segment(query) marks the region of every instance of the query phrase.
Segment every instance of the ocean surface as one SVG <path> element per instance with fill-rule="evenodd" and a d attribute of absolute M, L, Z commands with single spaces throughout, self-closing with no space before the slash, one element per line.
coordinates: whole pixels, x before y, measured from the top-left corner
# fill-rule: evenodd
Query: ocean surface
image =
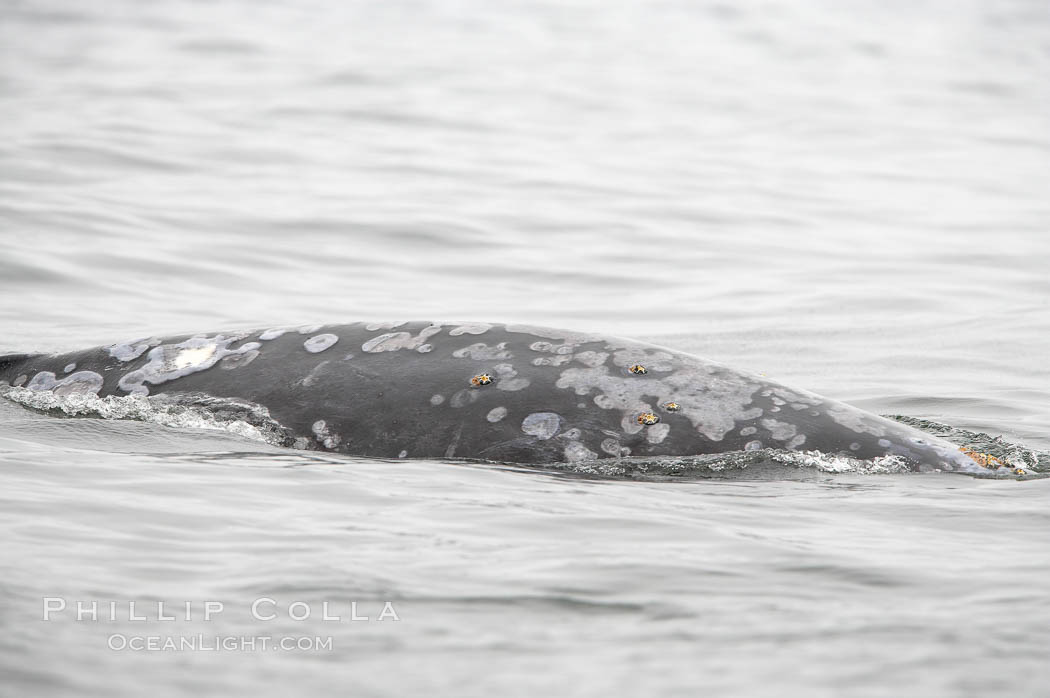
<path fill-rule="evenodd" d="M 1037 477 L 1050 454 L 1050 6 L 1044 0 L 704 2 L 355 2 L 5 1 L 0 16 L 0 352 L 72 350 L 141 336 L 370 319 L 474 320 L 570 327 L 657 342 L 900 418 L 998 456 L 1037 464 L 1027 479 L 981 479 L 949 474 L 868 474 L 815 465 L 652 477 L 433 461 L 383 461 L 278 449 L 223 431 L 42 414 L 0 398 L 0 694 L 14 696 L 352 695 L 357 696 L 1046 696 L 1050 686 L 1050 480 Z M 243 638 L 294 638 L 293 648 L 243 647 Z M 146 649 L 150 637 L 194 640 L 195 648 Z M 96 601 L 97 619 L 75 614 Z"/>

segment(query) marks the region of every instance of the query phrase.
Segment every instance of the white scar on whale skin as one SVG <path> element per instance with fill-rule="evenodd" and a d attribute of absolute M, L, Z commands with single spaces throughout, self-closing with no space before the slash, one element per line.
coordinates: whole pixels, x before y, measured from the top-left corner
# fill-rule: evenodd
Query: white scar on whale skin
<path fill-rule="evenodd" d="M 43 371 L 36 374 L 24 388 L 33 391 L 49 391 L 60 397 L 75 394 L 88 394 L 97 395 L 103 385 L 104 381 L 101 375 L 92 371 L 80 371 L 69 375 L 61 379 L 56 379 L 55 373 L 48 371 Z"/>
<path fill-rule="evenodd" d="M 449 331 L 449 336 L 459 336 L 465 334 L 480 335 L 492 329 L 493 325 L 485 323 L 463 323 Z"/>
<path fill-rule="evenodd" d="M 326 449 L 332 449 L 338 446 L 341 441 L 341 437 L 337 434 L 332 434 L 325 420 L 318 420 L 313 423 L 311 429 L 317 441 L 321 443 Z"/>
<path fill-rule="evenodd" d="M 646 439 L 648 443 L 655 444 L 662 443 L 670 432 L 670 425 L 666 423 L 659 423 L 649 427 L 646 431 Z"/>
<path fill-rule="evenodd" d="M 144 366 L 122 376 L 118 382 L 120 388 L 132 394 L 145 395 L 150 393 L 146 383 L 158 385 L 171 380 L 210 368 L 221 359 L 239 355 L 247 355 L 253 352 L 257 353 L 261 345 L 257 342 L 250 342 L 232 350 L 228 348 L 229 345 L 244 338 L 244 334 L 234 335 L 229 337 L 219 334 L 212 338 L 197 336 L 179 343 L 157 346 L 147 354 L 148 360 Z"/>
<path fill-rule="evenodd" d="M 156 346 L 160 342 L 155 338 L 141 338 L 111 345 L 105 348 L 110 356 L 122 362 L 129 362 L 139 357 L 152 346 Z"/>
<path fill-rule="evenodd" d="M 598 454 L 590 450 L 580 442 L 573 441 L 566 445 L 563 451 L 564 456 L 567 462 L 574 463 L 585 461 L 593 460 L 598 458 Z"/>
<path fill-rule="evenodd" d="M 574 359 L 574 351 L 579 347 L 579 343 L 575 343 L 567 339 L 563 344 L 557 344 L 547 341 L 538 341 L 532 342 L 529 346 L 529 350 L 549 354 L 552 356 L 543 356 L 532 359 L 531 364 L 538 366 L 559 366 L 568 363 Z M 596 352 L 586 352 L 593 355 Z M 507 331 L 512 331 L 509 327 Z"/>
<path fill-rule="evenodd" d="M 504 391 L 519 391 L 529 386 L 531 382 L 527 377 L 519 377 L 516 371 L 511 364 L 497 364 L 493 369 L 499 379 L 496 384 L 497 389 Z"/>
<path fill-rule="evenodd" d="M 373 353 L 388 351 L 396 351 L 402 349 L 418 349 L 423 346 L 428 338 L 441 332 L 442 327 L 438 325 L 432 325 L 423 328 L 417 336 L 413 336 L 408 332 L 402 332 L 386 333 L 373 338 L 362 344 L 362 351 Z"/>
<path fill-rule="evenodd" d="M 339 341 L 338 335 L 329 333 L 312 336 L 304 342 L 304 347 L 308 352 L 315 353 L 323 352 L 335 344 Z"/>
<path fill-rule="evenodd" d="M 601 447 L 602 451 L 614 457 L 624 457 L 630 455 L 632 449 L 622 446 L 616 438 L 608 437 L 601 442 Z"/>
<path fill-rule="evenodd" d="M 508 350 L 506 342 L 502 342 L 490 348 L 486 343 L 476 343 L 466 347 L 453 351 L 453 356 L 457 358 L 469 358 L 473 360 L 486 360 L 505 359 L 512 358 L 513 354 Z"/>
<path fill-rule="evenodd" d="M 561 427 L 561 418 L 558 414 L 549 412 L 533 413 L 525 417 L 521 426 L 521 430 L 525 433 L 541 440 L 547 440 L 553 437 Z"/>
<path fill-rule="evenodd" d="M 478 391 L 471 388 L 463 388 L 453 394 L 449 400 L 449 405 L 454 408 L 462 408 L 478 400 L 479 396 Z"/>
<path fill-rule="evenodd" d="M 763 414 L 760 408 L 748 407 L 759 384 L 732 374 L 718 366 L 693 365 L 679 360 L 671 361 L 665 352 L 656 352 L 655 365 L 666 371 L 666 375 L 650 375 L 643 378 L 611 372 L 608 365 L 584 368 L 573 367 L 565 369 L 555 383 L 556 387 L 573 390 L 580 396 L 594 393 L 593 402 L 603 409 L 614 409 L 622 412 L 621 428 L 628 434 L 640 432 L 644 427 L 636 422 L 636 415 L 653 410 L 647 396 L 656 396 L 660 404 L 671 401 L 679 403 L 679 414 L 688 418 L 698 432 L 713 441 L 719 441 L 740 422 L 755 419 Z M 638 349 L 622 354 L 622 359 L 649 366 L 652 362 L 643 351 Z"/>
<path fill-rule="evenodd" d="M 760 423 L 763 427 L 767 429 L 774 440 L 783 441 L 788 440 L 795 436 L 797 432 L 797 427 L 793 424 L 772 419 L 763 419 Z"/>
<path fill-rule="evenodd" d="M 183 350 L 176 355 L 172 363 L 175 369 L 183 369 L 192 366 L 198 366 L 204 363 L 213 357 L 217 348 L 216 345 L 210 344 L 205 346 Z"/>

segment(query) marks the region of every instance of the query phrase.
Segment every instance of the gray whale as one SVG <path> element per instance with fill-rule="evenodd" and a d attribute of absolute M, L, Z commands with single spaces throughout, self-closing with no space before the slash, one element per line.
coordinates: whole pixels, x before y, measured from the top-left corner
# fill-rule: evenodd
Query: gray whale
<path fill-rule="evenodd" d="M 770 448 L 840 454 L 862 459 L 898 456 L 914 469 L 990 473 L 947 441 L 833 400 L 667 348 L 629 340 L 534 326 L 475 323 L 398 322 L 314 326 L 141 339 L 58 355 L 11 355 L 0 358 L 0 380 L 15 388 L 91 397 L 142 395 L 227 409 L 235 405 L 250 412 L 283 444 L 373 457 L 462 458 L 537 464 L 634 456 L 686 456 Z"/>

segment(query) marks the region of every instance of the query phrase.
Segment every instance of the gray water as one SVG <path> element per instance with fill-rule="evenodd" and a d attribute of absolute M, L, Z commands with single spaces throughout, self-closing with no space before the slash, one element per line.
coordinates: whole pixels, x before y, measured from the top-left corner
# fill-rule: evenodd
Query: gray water
<path fill-rule="evenodd" d="M 1046 456 L 1050 440 L 1050 7 L 1042 1 L 780 3 L 186 2 L 149 2 L 4 2 L 0 25 L 0 352 L 73 349 L 146 335 L 366 319 L 471 319 L 571 327 L 645 339 L 753 371 L 875 411 L 942 425 L 957 440 Z M 717 477 L 623 478 L 444 462 L 353 459 L 276 449 L 229 433 L 126 421 L 60 418 L 0 400 L 0 692 L 11 695 L 183 696 L 202 693 L 404 695 L 1046 695 L 1050 684 L 1050 480 L 976 480 L 965 476 L 750 469 Z M 330 649 L 143 651 L 111 649 L 113 636 L 331 637 Z M 118 602 L 116 620 L 75 620 L 75 602 Z M 156 601 L 192 606 L 191 620 L 159 621 Z M 248 611 L 255 599 L 273 598 L 278 617 L 259 621 Z M 42 621 L 44 597 L 63 598 L 70 607 Z M 288 617 L 294 602 L 310 605 L 309 620 Z M 224 611 L 204 621 L 204 602 L 224 602 Z M 151 620 L 128 621 L 130 600 Z M 389 600 L 400 620 L 376 618 Z M 321 620 L 323 601 L 343 620 Z M 370 621 L 350 621 L 350 601 Z"/>

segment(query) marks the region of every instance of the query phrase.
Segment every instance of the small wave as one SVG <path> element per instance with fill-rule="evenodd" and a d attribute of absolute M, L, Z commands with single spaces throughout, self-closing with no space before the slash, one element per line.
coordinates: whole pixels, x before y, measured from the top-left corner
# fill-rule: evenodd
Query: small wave
<path fill-rule="evenodd" d="M 7 387 L 1 394 L 8 399 L 30 409 L 55 416 L 90 417 L 112 420 L 132 420 L 159 424 L 167 427 L 221 431 L 273 445 L 307 447 L 292 436 L 290 432 L 270 416 L 266 408 L 249 402 L 197 394 L 146 396 L 139 395 L 98 397 L 87 393 L 76 393 L 57 395 L 50 391 L 36 391 L 18 387 Z"/>
<path fill-rule="evenodd" d="M 799 452 L 775 449 L 764 449 L 753 451 L 739 451 L 727 453 L 673 457 L 630 457 L 594 460 L 548 465 L 545 468 L 587 477 L 623 479 L 664 480 L 727 478 L 739 479 L 750 478 L 785 479 L 808 472 L 837 473 L 882 474 L 910 472 L 912 468 L 904 459 L 892 455 L 866 460 L 814 451 Z"/>
<path fill-rule="evenodd" d="M 814 473 L 876 475 L 910 473 L 914 470 L 910 463 L 898 456 L 890 455 L 869 459 L 860 459 L 838 454 L 828 454 L 818 451 L 792 451 L 773 449 L 763 449 L 754 451 L 678 457 L 625 457 L 543 465 L 544 469 L 577 476 L 607 479 L 631 479 L 652 481 L 702 479 L 792 479 Z M 1050 477 L 1043 468 L 1028 466 L 1019 473 L 1012 467 L 1005 467 L 986 475 L 970 474 L 974 477 L 1004 479 L 1029 479 Z"/>

